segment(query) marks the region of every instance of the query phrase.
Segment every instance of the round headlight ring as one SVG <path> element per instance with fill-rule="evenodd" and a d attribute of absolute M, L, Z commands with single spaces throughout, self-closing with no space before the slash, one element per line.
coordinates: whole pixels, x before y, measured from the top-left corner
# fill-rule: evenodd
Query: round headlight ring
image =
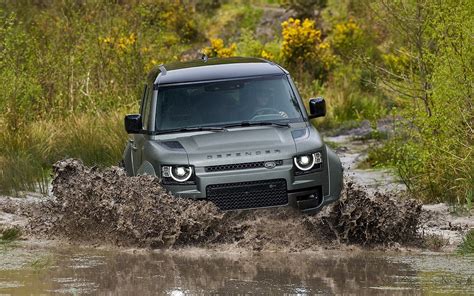
<path fill-rule="evenodd" d="M 173 166 L 170 171 L 170 176 L 171 174 L 172 179 L 178 182 L 184 182 L 190 179 L 193 173 L 193 168 L 190 166 Z M 177 176 L 176 173 L 177 173 L 176 170 L 180 168 L 182 168 L 186 171 L 188 171 L 182 176 Z"/>
<path fill-rule="evenodd" d="M 310 170 L 314 167 L 315 163 L 315 158 L 313 154 L 309 154 L 307 155 L 302 155 L 294 157 L 294 161 L 295 165 L 298 169 L 302 171 L 306 171 Z M 301 157 L 309 157 L 310 159 L 309 165 L 307 166 L 305 166 L 301 165 L 299 161 Z"/>

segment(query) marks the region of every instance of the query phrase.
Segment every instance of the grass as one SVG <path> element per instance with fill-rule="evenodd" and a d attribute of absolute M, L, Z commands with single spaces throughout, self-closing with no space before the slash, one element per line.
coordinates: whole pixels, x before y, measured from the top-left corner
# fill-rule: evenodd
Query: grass
<path fill-rule="evenodd" d="M 387 132 L 384 132 L 376 130 L 373 130 L 368 133 L 364 135 L 358 136 L 355 137 L 356 140 L 366 141 L 371 140 L 375 140 L 379 141 L 383 140 L 387 140 L 389 136 Z"/>
<path fill-rule="evenodd" d="M 34 260 L 31 264 L 31 266 L 33 269 L 37 271 L 45 269 L 53 265 L 54 261 L 52 257 L 50 256 L 44 256 Z"/>
<path fill-rule="evenodd" d="M 6 149 L 0 148 L 0 189 L 3 193 L 19 195 L 21 191 L 36 191 L 47 194 L 51 166 L 54 162 L 67 157 L 79 158 L 89 165 L 115 165 L 120 161 L 126 140 L 126 134 L 124 130 L 122 117 L 125 111 L 119 111 L 108 114 L 100 113 L 71 116 L 62 120 L 52 120 L 35 122 L 17 134 L 3 134 L 0 138 L 0 145 Z"/>
<path fill-rule="evenodd" d="M 441 249 L 449 244 L 449 240 L 445 238 L 441 235 L 435 234 L 428 234 L 430 235 L 425 235 L 423 238 L 423 246 L 429 250 L 437 252 L 441 250 Z"/>
<path fill-rule="evenodd" d="M 0 239 L 0 246 L 6 246 L 17 240 L 21 237 L 21 231 L 20 229 L 15 227 L 10 227 L 12 228 L 7 228 L 3 230 L 2 231 Z"/>
<path fill-rule="evenodd" d="M 382 168 L 393 168 L 394 166 L 389 162 L 387 162 L 387 155 L 385 149 L 384 151 L 384 146 L 378 145 L 374 145 L 376 146 L 371 147 L 366 158 L 361 162 L 358 164 L 357 168 L 359 169 Z"/>
<path fill-rule="evenodd" d="M 339 148 L 340 146 L 341 148 L 341 144 L 331 141 L 326 140 L 324 141 L 326 145 L 328 145 L 331 149 L 335 150 Z"/>
<path fill-rule="evenodd" d="M 458 247 L 458 248 L 457 252 L 462 255 L 474 255 L 474 229 L 470 229 L 467 233 L 463 239 L 463 241 Z"/>

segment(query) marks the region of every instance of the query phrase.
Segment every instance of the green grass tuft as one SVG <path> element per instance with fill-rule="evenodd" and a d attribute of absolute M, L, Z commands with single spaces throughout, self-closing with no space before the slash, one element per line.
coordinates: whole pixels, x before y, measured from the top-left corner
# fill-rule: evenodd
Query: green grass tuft
<path fill-rule="evenodd" d="M 463 242 L 459 245 L 458 249 L 458 253 L 462 255 L 474 255 L 474 229 L 470 229 L 467 233 L 465 237 L 463 238 Z"/>
<path fill-rule="evenodd" d="M 3 230 L 0 239 L 0 244 L 4 244 L 12 242 L 20 238 L 21 234 L 21 230 L 19 228 L 11 227 L 13 228 L 8 228 Z"/>

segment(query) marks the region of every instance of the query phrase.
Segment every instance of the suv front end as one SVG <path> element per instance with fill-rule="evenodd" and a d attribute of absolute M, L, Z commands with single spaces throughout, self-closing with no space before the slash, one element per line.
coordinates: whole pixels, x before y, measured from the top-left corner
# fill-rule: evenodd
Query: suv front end
<path fill-rule="evenodd" d="M 310 100 L 310 115 L 308 115 L 292 81 L 287 72 L 277 65 L 266 62 L 266 69 L 256 69 L 254 63 L 246 66 L 254 67 L 257 75 L 238 77 L 228 77 L 232 72 L 225 72 L 243 61 L 233 63 L 214 64 L 213 71 L 222 70 L 226 77 L 203 79 L 207 65 L 203 65 L 201 71 L 192 70 L 201 75 L 201 79 L 191 82 L 187 72 L 187 81 L 168 83 L 170 71 L 161 71 L 153 81 L 153 92 L 145 92 L 140 115 L 134 115 L 126 117 L 126 127 L 131 136 L 124 154 L 125 169 L 129 175 L 149 174 L 159 176 L 164 187 L 177 196 L 211 201 L 223 210 L 263 208 L 288 205 L 299 209 L 304 212 L 318 212 L 323 206 L 338 200 L 342 187 L 342 167 L 338 156 L 324 144 L 319 134 L 308 120 L 325 114 L 325 104 L 323 99 Z M 178 74 L 185 74 L 187 67 L 179 68 Z M 259 98 L 259 92 L 263 93 L 268 98 Z"/>

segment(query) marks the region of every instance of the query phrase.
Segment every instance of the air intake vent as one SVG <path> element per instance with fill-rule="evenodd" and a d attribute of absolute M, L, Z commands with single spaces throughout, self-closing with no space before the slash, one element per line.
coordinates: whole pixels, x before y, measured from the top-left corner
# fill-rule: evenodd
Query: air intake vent
<path fill-rule="evenodd" d="M 285 179 L 275 179 L 273 180 L 265 180 L 246 182 L 232 183 L 209 185 L 206 188 L 207 199 L 215 203 L 217 207 L 223 210 L 244 209 L 279 206 L 288 204 L 287 185 Z"/>
<path fill-rule="evenodd" d="M 260 161 L 262 162 L 253 162 L 245 163 L 231 164 L 212 166 L 205 167 L 205 171 L 208 172 L 229 171 L 235 170 L 252 169 L 259 168 L 263 168 L 265 167 L 265 163 L 268 163 L 272 161 Z M 276 160 L 278 161 L 273 161 L 274 162 L 276 166 L 280 166 L 284 163 L 283 162 L 282 160 Z"/>

